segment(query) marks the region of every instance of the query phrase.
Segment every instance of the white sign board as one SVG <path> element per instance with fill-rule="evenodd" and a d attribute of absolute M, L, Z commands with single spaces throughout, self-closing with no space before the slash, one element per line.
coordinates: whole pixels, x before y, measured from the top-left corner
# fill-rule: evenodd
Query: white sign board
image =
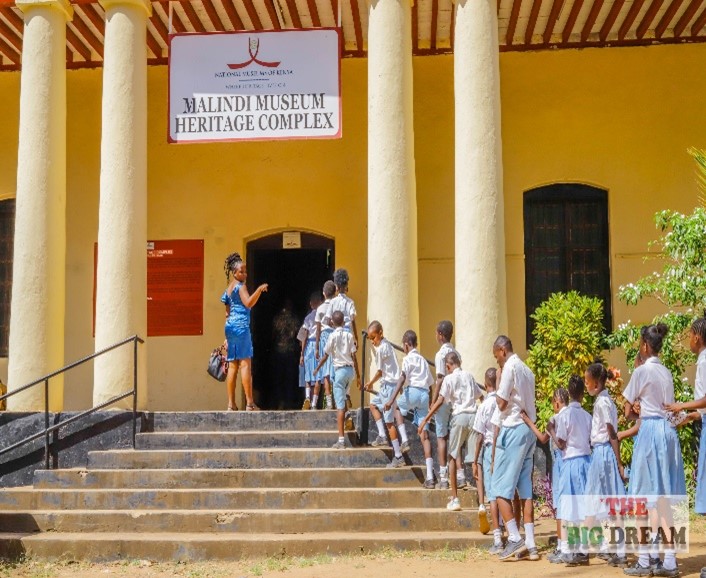
<path fill-rule="evenodd" d="M 169 143 L 176 143 L 305 138 L 341 138 L 340 38 L 338 29 L 319 29 L 174 35 L 170 37 L 169 80 Z"/>

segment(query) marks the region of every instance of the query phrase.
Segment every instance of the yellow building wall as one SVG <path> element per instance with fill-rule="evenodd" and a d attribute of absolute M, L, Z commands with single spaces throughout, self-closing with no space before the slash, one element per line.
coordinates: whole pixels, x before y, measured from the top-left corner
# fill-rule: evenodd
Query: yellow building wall
<path fill-rule="evenodd" d="M 556 182 L 583 182 L 609 190 L 612 290 L 655 267 L 642 261 L 648 242 L 656 236 L 651 217 L 656 210 L 669 207 L 688 212 L 697 201 L 693 162 L 685 152 L 688 146 L 706 146 L 706 118 L 701 112 L 706 78 L 701 72 L 706 56 L 706 45 L 603 49 L 501 54 L 501 73 L 509 334 L 523 353 L 525 328 L 522 193 L 530 188 Z M 194 337 L 153 337 L 148 341 L 149 407 L 155 410 L 225 409 L 225 387 L 206 376 L 205 367 L 210 350 L 223 340 L 223 259 L 231 250 L 245 251 L 246 241 L 277 230 L 296 229 L 315 231 L 336 238 L 336 265 L 350 269 L 352 294 L 364 325 L 367 283 L 367 61 L 347 58 L 342 65 L 344 105 L 343 140 L 184 145 L 167 145 L 167 67 L 149 67 L 149 176 L 148 235 L 150 239 L 200 238 L 205 240 L 204 336 Z M 428 357 L 435 352 L 434 326 L 441 318 L 453 318 L 453 188 L 453 61 L 451 56 L 414 58 L 414 97 L 419 239 L 421 348 Z M 102 70 L 78 70 L 68 72 L 68 148 L 66 360 L 72 361 L 92 351 L 93 244 L 97 238 Z M 0 198 L 13 195 L 16 181 L 19 73 L 1 73 L 0 86 Z M 86 408 L 91 403 L 92 367 L 85 367 L 66 378 L 66 409 Z M 614 323 L 648 318 L 653 312 L 648 306 L 629 309 L 614 300 Z M 6 361 L 0 361 L 0 378 L 6 379 Z"/>

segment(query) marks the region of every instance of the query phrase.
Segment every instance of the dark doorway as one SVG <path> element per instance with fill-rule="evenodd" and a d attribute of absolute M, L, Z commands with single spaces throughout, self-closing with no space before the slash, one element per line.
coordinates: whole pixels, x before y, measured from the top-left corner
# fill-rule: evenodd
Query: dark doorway
<path fill-rule="evenodd" d="M 274 234 L 247 243 L 248 288 L 252 290 L 263 283 L 269 283 L 269 288 L 252 311 L 252 332 L 254 352 L 253 363 L 253 384 L 255 401 L 262 409 L 300 409 L 304 394 L 298 387 L 298 365 L 300 345 L 296 338 L 288 352 L 283 346 L 276 347 L 273 322 L 285 306 L 289 307 L 299 327 L 309 311 L 309 298 L 313 291 L 321 292 L 324 282 L 332 278 L 334 267 L 334 254 L 335 244 L 333 239 L 315 234 L 301 232 L 300 236 L 300 248 L 284 248 L 283 233 Z"/>

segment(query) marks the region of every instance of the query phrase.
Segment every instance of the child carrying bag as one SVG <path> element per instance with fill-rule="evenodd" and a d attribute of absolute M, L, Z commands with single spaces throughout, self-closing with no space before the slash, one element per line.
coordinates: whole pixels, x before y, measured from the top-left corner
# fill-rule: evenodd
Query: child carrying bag
<path fill-rule="evenodd" d="M 214 349 L 211 353 L 207 369 L 208 374 L 217 380 L 221 382 L 225 381 L 228 369 L 228 362 L 226 358 L 224 345 L 219 347 Z"/>

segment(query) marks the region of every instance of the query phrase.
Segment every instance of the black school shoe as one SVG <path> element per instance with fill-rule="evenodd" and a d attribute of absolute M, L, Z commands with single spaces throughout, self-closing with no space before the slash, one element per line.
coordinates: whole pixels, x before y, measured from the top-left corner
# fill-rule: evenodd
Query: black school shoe
<path fill-rule="evenodd" d="M 646 567 L 642 566 L 636 561 L 634 565 L 627 567 L 623 569 L 624 574 L 630 576 L 641 576 L 639 577 L 651 576 L 653 575 L 653 571 L 652 567 Z"/>
<path fill-rule="evenodd" d="M 576 566 L 589 565 L 589 559 L 587 554 L 577 553 L 567 554 L 562 555 L 562 562 L 570 567 Z"/>

